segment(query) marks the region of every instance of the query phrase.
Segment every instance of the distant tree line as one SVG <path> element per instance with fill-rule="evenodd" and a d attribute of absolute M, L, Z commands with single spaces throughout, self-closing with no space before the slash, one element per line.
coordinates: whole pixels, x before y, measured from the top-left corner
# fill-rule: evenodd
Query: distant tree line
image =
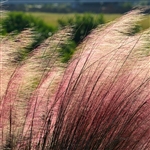
<path fill-rule="evenodd" d="M 67 3 L 61 4 L 52 4 L 32 5 L 27 4 L 9 5 L 5 6 L 6 11 L 7 10 L 13 11 L 17 11 L 40 12 L 45 12 L 62 13 L 80 12 L 87 12 L 104 13 L 124 13 L 132 9 L 134 6 L 133 4 L 129 2 L 121 3 L 115 2 L 117 3 L 111 2 L 113 3 L 108 2 L 106 3 L 77 3 L 71 4 Z M 150 3 L 148 2 L 142 2 L 141 0 L 140 5 L 146 5 Z"/>

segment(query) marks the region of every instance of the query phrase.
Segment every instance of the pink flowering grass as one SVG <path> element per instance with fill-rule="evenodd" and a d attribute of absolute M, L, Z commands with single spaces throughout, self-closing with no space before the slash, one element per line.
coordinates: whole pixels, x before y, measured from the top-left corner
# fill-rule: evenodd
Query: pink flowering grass
<path fill-rule="evenodd" d="M 149 77 L 145 74 L 143 79 L 140 79 L 137 77 L 142 73 L 142 69 L 133 74 L 134 70 L 129 71 L 125 70 L 119 71 L 124 67 L 122 67 L 114 74 L 105 76 L 105 72 L 111 63 L 111 61 L 108 66 L 106 65 L 101 71 L 101 63 L 98 63 L 97 67 L 89 67 L 85 72 L 78 74 L 76 79 L 70 78 L 70 79 L 66 89 L 60 98 L 58 97 L 61 102 L 55 126 L 51 143 L 50 149 L 114 149 L 125 149 L 123 150 L 133 149 L 137 150 L 144 149 L 148 149 L 149 147 L 150 130 L 149 125 L 150 125 L 149 110 L 150 91 L 149 90 Z M 141 82 L 137 82 L 138 78 Z"/>
<path fill-rule="evenodd" d="M 145 48 L 146 40 L 149 36 L 149 32 L 141 33 L 137 35 L 133 36 L 126 34 L 132 26 L 140 16 L 140 11 L 135 10 L 124 16 L 115 22 L 106 26 L 101 29 L 98 28 L 91 33 L 81 45 L 77 48 L 78 50 L 68 65 L 64 70 L 56 65 L 55 66 L 56 60 L 50 64 L 49 69 L 42 74 L 40 82 L 27 99 L 27 104 L 24 111 L 23 123 L 19 124 L 16 119 L 15 112 L 16 105 L 12 105 L 8 104 L 10 101 L 15 103 L 17 100 L 17 96 L 20 87 L 20 83 L 16 84 L 14 89 L 13 83 L 18 79 L 18 73 L 22 74 L 19 81 L 23 80 L 23 74 L 19 71 L 24 68 L 17 68 L 8 85 L 3 101 L 1 104 L 1 122 L 0 122 L 2 142 L 1 143 L 1 149 L 28 150 L 114 150 L 150 150 L 150 95 L 150 73 L 149 56 L 142 55 L 143 51 Z M 11 98 L 11 92 L 15 95 Z M 5 99 L 7 99 L 7 104 Z M 5 119 L 5 114 L 7 115 Z"/>

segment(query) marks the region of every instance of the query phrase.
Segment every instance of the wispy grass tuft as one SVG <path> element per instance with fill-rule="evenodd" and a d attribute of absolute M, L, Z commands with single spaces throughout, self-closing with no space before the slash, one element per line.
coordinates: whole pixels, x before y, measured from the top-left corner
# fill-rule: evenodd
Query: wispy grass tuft
<path fill-rule="evenodd" d="M 49 51 L 45 51 L 42 56 L 47 63 L 43 65 L 40 59 L 41 66 L 47 67 L 43 72 L 39 72 L 41 76 L 39 83 L 26 99 L 22 99 L 19 96 L 22 81 L 25 73 L 23 69 L 27 68 L 26 64 L 20 64 L 12 76 L 2 100 L 0 109 L 1 149 L 28 150 L 104 150 L 148 150 L 150 147 L 150 119 L 149 115 L 150 111 L 150 89 L 149 85 L 150 79 L 150 74 L 149 57 L 141 55 L 141 51 L 144 47 L 145 42 L 149 35 L 148 32 L 141 33 L 131 36 L 122 33 L 123 31 L 127 33 L 134 25 L 138 18 L 141 19 L 140 11 L 135 10 L 129 13 L 112 23 L 102 28 L 95 29 L 83 42 L 77 49 L 76 53 L 71 60 L 66 68 L 57 60 L 57 53 L 53 53 L 56 57 L 47 58 Z M 28 63 L 33 61 L 35 66 L 39 62 L 40 54 L 40 48 L 35 50 L 27 61 Z M 20 111 L 17 105 L 22 100 L 26 100 L 27 104 L 24 108 L 23 119 L 21 123 L 20 118 L 15 114 Z M 20 81 L 20 85 L 15 81 Z M 40 70 L 40 67 L 34 71 Z M 55 45 L 60 46 L 59 43 Z"/>

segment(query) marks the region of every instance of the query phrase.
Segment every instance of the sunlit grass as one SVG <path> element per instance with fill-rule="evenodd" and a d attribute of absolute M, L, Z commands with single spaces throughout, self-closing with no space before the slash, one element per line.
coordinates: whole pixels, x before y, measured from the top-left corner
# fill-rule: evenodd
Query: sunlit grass
<path fill-rule="evenodd" d="M 150 15 L 146 15 L 143 20 L 138 23 L 142 26 L 142 29 L 146 29 L 150 28 Z"/>
<path fill-rule="evenodd" d="M 66 19 L 72 17 L 74 17 L 75 14 L 72 13 L 68 14 L 64 14 L 60 13 L 62 14 L 54 13 L 49 13 L 35 12 L 31 12 L 28 14 L 34 15 L 32 16 L 38 17 L 44 21 L 45 23 L 50 24 L 54 26 L 58 26 L 58 24 L 57 20 L 60 19 Z"/>
<path fill-rule="evenodd" d="M 56 22 L 60 19 L 62 19 L 67 20 L 67 19 L 75 16 L 75 13 L 67 13 L 69 14 L 61 13 L 51 13 L 35 12 L 28 12 L 28 14 L 30 14 L 41 19 L 47 24 L 49 24 L 53 26 L 54 27 L 58 26 L 58 22 Z M 150 26 L 150 15 L 146 15 L 143 20 L 138 23 L 142 26 L 142 28 L 143 30 L 148 29 Z M 122 14 L 103 14 L 104 16 L 104 18 L 106 22 L 110 22 L 122 16 Z M 96 17 L 100 14 L 91 14 Z M 80 13 L 81 16 L 84 13 Z"/>
<path fill-rule="evenodd" d="M 70 18 L 75 16 L 75 13 L 64 14 L 62 13 L 50 13 L 34 12 L 30 12 L 30 14 L 36 17 L 38 17 L 44 21 L 45 23 L 50 24 L 53 26 L 58 26 L 58 24 L 57 20 L 62 19 L 67 20 L 67 18 Z M 143 30 L 148 29 L 150 26 L 150 15 L 146 15 L 143 20 L 138 23 L 142 26 L 142 28 Z M 110 22 L 122 16 L 122 14 L 103 14 L 104 16 L 104 18 L 106 22 Z M 91 14 L 96 17 L 100 14 Z"/>
<path fill-rule="evenodd" d="M 58 25 L 57 20 L 62 19 L 66 19 L 72 17 L 76 16 L 75 15 L 75 13 L 64 14 L 62 13 L 49 13 L 35 12 L 31 12 L 28 14 L 34 15 L 32 16 L 38 17 L 44 21 L 45 23 L 50 24 L 54 26 L 57 26 Z M 105 17 L 106 22 L 109 22 L 121 16 L 121 14 L 104 14 L 104 19 Z M 100 14 L 91 14 L 96 17 Z M 82 15 L 81 13 L 80 15 Z"/>
<path fill-rule="evenodd" d="M 10 79 L 2 81 L 7 85 L 6 92 L 2 98 L 0 113 L 0 150 L 7 150 L 9 149 L 16 150 L 71 150 L 146 150 L 150 148 L 150 107 L 149 103 L 150 97 L 150 86 L 149 88 L 150 71 L 149 56 L 142 57 L 139 52 L 146 47 L 142 44 L 148 42 L 149 34 L 142 32 L 137 35 L 122 34 L 128 32 L 141 17 L 137 10 L 122 17 L 115 22 L 106 26 L 93 30 L 90 34 L 77 49 L 67 66 L 60 63 L 57 57 L 57 50 L 62 43 L 72 36 L 72 29 L 64 30 L 53 35 L 38 47 L 31 52 L 29 57 L 22 63 L 18 63 L 14 72 L 9 70 L 10 66 L 7 61 L 4 61 L 4 56 L 9 59 L 11 55 L 6 51 L 10 51 L 13 46 L 6 40 L 2 40 L 4 47 L 11 47 L 6 50 L 2 48 L 0 50 L 5 65 L 2 69 L 1 73 L 7 71 L 12 72 Z M 24 40 L 25 33 L 29 35 L 30 32 L 24 32 L 24 35 L 20 36 L 18 42 Z M 28 87 L 30 97 L 27 92 L 23 90 L 27 88 L 26 84 L 31 86 L 32 92 Z M 14 42 L 17 46 L 20 44 Z M 3 74 L 4 78 L 7 75 Z"/>

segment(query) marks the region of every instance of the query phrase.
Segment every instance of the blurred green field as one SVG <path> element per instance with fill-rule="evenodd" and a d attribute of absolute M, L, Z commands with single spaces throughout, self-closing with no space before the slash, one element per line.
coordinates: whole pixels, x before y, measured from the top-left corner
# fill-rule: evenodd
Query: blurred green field
<path fill-rule="evenodd" d="M 75 15 L 74 13 L 66 14 L 60 13 L 62 14 L 54 13 L 50 13 L 34 12 L 31 12 L 27 14 L 30 14 L 43 20 L 45 23 L 50 24 L 55 27 L 59 25 L 58 24 L 57 20 L 60 19 L 64 19 L 66 20 L 67 18 L 74 17 Z M 146 15 L 143 20 L 138 23 L 142 26 L 143 31 L 144 30 L 150 27 L 150 15 Z M 104 16 L 105 21 L 108 22 L 115 20 L 117 18 L 121 17 L 122 14 L 103 14 Z M 97 14 L 91 14 L 95 17 L 96 17 L 99 15 Z"/>
<path fill-rule="evenodd" d="M 62 14 L 54 13 L 49 13 L 33 12 L 31 12 L 27 14 L 30 14 L 43 20 L 45 23 L 50 24 L 54 26 L 57 26 L 58 24 L 57 20 L 60 19 L 66 19 L 72 17 L 76 16 L 75 15 L 74 13 L 65 14 L 61 13 Z M 104 14 L 105 21 L 108 22 L 109 22 L 121 16 L 121 14 Z M 98 14 L 91 14 L 95 17 L 98 17 Z M 82 15 L 81 13 L 80 15 Z"/>
<path fill-rule="evenodd" d="M 57 27 L 58 26 L 58 22 L 56 22 L 60 19 L 68 20 L 66 19 L 69 18 L 76 16 L 75 15 L 75 13 L 63 14 L 64 13 L 57 14 L 59 13 L 50 13 L 34 12 L 28 12 L 27 14 L 33 15 L 33 16 L 41 19 L 47 24 L 49 24 L 53 26 L 53 27 Z M 137 24 L 141 25 L 142 29 L 143 30 L 148 29 L 150 26 L 150 15 L 145 15 L 144 19 Z M 120 17 L 123 15 L 121 14 L 103 14 L 104 16 L 105 21 L 108 22 L 115 20 L 115 19 Z M 95 17 L 98 17 L 98 14 L 91 14 Z M 0 23 L 1 21 L 3 19 L 0 19 Z M 82 15 L 81 13 L 80 15 Z"/>
<path fill-rule="evenodd" d="M 144 16 L 144 19 L 138 23 L 142 26 L 142 27 L 144 30 L 150 28 L 150 15 L 148 15 Z"/>

